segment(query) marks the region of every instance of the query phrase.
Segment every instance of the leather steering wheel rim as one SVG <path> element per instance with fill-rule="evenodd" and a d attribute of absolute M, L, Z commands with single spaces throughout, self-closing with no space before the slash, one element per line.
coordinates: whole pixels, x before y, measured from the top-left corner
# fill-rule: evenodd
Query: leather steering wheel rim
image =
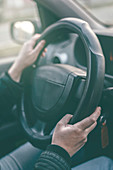
<path fill-rule="evenodd" d="M 67 33 L 74 33 L 79 35 L 85 47 L 87 56 L 87 74 L 84 92 L 77 108 L 71 121 L 71 123 L 74 123 L 78 121 L 82 118 L 89 115 L 97 106 L 99 102 L 101 96 L 104 80 L 105 67 L 105 63 L 103 53 L 99 42 L 96 36 L 88 24 L 84 21 L 78 19 L 72 18 L 66 18 L 60 20 L 54 24 L 48 27 L 42 34 L 38 41 L 45 39 L 46 41 L 46 45 L 48 45 L 52 40 L 54 36 L 54 31 L 59 31 L 63 29 L 66 29 Z M 33 145 L 40 148 L 44 148 L 50 143 L 51 139 L 51 135 L 43 136 L 44 135 L 34 133 L 30 127 L 28 126 L 26 114 L 24 108 L 24 95 L 22 95 L 21 99 L 21 103 L 19 107 L 20 113 L 20 121 L 24 130 L 28 137 L 28 138 Z"/>

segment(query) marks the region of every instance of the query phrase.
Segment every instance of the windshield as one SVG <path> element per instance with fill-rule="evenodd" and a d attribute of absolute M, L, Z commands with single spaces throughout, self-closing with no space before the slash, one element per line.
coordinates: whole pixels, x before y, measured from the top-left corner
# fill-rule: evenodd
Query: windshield
<path fill-rule="evenodd" d="M 110 25 L 112 25 L 113 23 L 113 0 L 73 0 L 73 1 L 77 2 L 76 1 L 80 4 L 88 11 L 99 20 L 105 24 Z"/>

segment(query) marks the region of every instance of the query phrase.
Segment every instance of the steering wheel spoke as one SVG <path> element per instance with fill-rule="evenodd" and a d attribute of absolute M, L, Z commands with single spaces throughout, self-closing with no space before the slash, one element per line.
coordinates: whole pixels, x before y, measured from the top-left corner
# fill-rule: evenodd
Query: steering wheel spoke
<path fill-rule="evenodd" d="M 51 133 L 51 129 L 48 123 L 49 122 L 47 122 L 37 119 L 35 123 L 32 127 L 33 128 L 31 128 L 34 133 L 37 134 L 37 132 L 42 136 L 49 135 Z"/>
<path fill-rule="evenodd" d="M 46 123 L 40 120 L 37 120 L 33 126 L 32 129 L 33 132 L 35 133 L 39 132 L 38 133 L 43 136 L 44 135 L 46 134 L 44 133 L 46 128 Z"/>
<path fill-rule="evenodd" d="M 76 98 L 79 102 L 81 98 L 82 97 L 85 86 L 86 80 L 86 78 L 80 77 L 78 79 L 76 92 L 75 95 Z"/>

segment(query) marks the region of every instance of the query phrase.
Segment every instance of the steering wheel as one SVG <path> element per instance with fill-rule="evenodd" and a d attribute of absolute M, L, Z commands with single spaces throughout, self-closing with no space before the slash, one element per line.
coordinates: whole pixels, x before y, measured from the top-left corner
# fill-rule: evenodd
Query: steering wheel
<path fill-rule="evenodd" d="M 42 34 L 39 40 L 46 39 L 46 46 L 56 40 L 56 37 L 65 31 L 65 35 L 66 34 L 74 33 L 79 35 L 84 45 L 86 51 L 87 61 L 87 72 L 79 68 L 67 65 L 59 64 L 44 65 L 34 68 L 29 69 L 25 75 L 26 79 L 24 92 L 21 97 L 21 101 L 19 105 L 19 111 L 20 121 L 23 128 L 30 142 L 35 146 L 44 150 L 51 141 L 51 132 L 54 127 L 59 120 L 67 113 L 73 114 L 73 117 L 70 123 L 74 123 L 84 118 L 89 115 L 94 111 L 98 104 L 100 99 L 103 87 L 105 67 L 105 63 L 103 54 L 101 48 L 100 44 L 96 36 L 88 24 L 84 21 L 78 19 L 72 18 L 66 18 L 60 20 L 47 28 Z"/>

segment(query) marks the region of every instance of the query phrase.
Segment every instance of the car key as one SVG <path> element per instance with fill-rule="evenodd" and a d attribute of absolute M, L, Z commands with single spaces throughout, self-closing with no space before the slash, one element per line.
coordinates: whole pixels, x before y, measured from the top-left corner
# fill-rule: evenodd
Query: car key
<path fill-rule="evenodd" d="M 108 132 L 107 121 L 104 116 L 102 116 L 100 117 L 101 127 L 101 144 L 103 149 L 107 147 L 109 144 L 109 136 Z"/>

